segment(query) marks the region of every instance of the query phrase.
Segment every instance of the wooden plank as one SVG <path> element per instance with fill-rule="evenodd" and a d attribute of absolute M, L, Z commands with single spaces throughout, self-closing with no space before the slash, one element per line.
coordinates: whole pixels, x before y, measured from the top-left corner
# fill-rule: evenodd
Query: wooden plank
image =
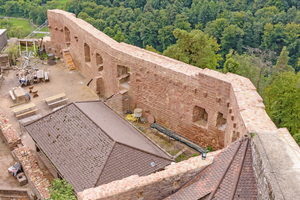
<path fill-rule="evenodd" d="M 17 118 L 31 113 L 35 113 L 38 109 L 33 109 L 35 110 L 31 110 L 27 112 L 17 115 L 16 116 Z"/>
<path fill-rule="evenodd" d="M 35 108 L 36 105 L 33 103 L 29 103 L 31 104 L 24 105 L 24 106 L 13 109 L 13 112 L 16 113 L 21 112 L 21 111 L 33 108 Z"/>
<path fill-rule="evenodd" d="M 12 91 L 9 91 L 10 95 L 13 100 L 17 100 L 16 99 Z"/>
<path fill-rule="evenodd" d="M 63 98 L 67 95 L 65 93 L 61 93 L 50 97 L 45 98 L 44 100 L 48 105 L 48 102 L 58 99 Z"/>
<path fill-rule="evenodd" d="M 68 100 L 68 98 L 64 99 L 51 103 L 47 105 L 50 106 L 63 102 Z"/>

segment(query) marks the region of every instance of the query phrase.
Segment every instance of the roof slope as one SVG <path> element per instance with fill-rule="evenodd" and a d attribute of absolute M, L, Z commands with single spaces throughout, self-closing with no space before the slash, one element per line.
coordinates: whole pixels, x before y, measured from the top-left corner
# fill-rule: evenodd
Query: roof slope
<path fill-rule="evenodd" d="M 26 130 L 51 161 L 61 174 L 65 177 L 68 182 L 72 184 L 76 192 L 92 187 L 96 184 L 98 178 L 105 161 L 114 144 L 113 140 L 109 137 L 81 111 L 73 104 L 69 104 L 62 109 L 44 117 L 35 122 L 25 126 Z"/>
<path fill-rule="evenodd" d="M 161 158 L 157 156 L 128 146 L 120 143 L 116 143 L 106 164 L 103 170 L 98 183 L 95 185 L 98 186 L 111 182 L 115 180 L 120 180 L 124 178 L 128 177 L 128 174 L 138 174 L 139 176 L 143 176 L 148 175 L 170 164 L 168 160 Z M 155 166 L 151 166 L 151 162 L 155 164 Z"/>
<path fill-rule="evenodd" d="M 231 199 L 232 196 L 235 199 L 257 199 L 257 192 L 255 180 L 252 165 L 252 159 L 250 142 L 248 145 L 248 138 L 245 141 L 239 140 L 233 143 L 227 148 L 217 155 L 213 164 L 197 175 L 174 194 L 165 199 L 172 200 L 195 200 L 202 199 L 200 200 L 209 199 Z"/>
<path fill-rule="evenodd" d="M 114 140 L 129 146 L 132 146 L 136 148 L 162 157 L 167 159 L 171 159 L 166 153 L 162 151 L 142 134 L 133 127 L 134 126 L 129 125 L 127 121 L 122 119 L 114 112 L 107 106 L 103 103 L 99 101 L 92 101 L 86 102 L 75 102 L 76 106 L 89 116 L 91 120 L 92 120 L 105 132 Z"/>
<path fill-rule="evenodd" d="M 158 169 L 151 166 L 151 162 L 155 162 L 158 166 L 163 167 L 170 164 L 173 160 L 163 151 L 110 109 L 102 101 L 95 101 L 93 102 L 73 103 L 69 104 L 62 108 L 43 117 L 32 123 L 25 126 L 25 128 L 39 147 L 46 155 L 56 168 L 73 187 L 76 193 L 100 184 L 127 177 L 131 175 L 146 175 Z M 121 144 L 118 140 L 123 140 L 125 144 Z M 123 134 L 118 138 L 117 134 Z M 127 139 L 123 138 L 124 134 Z M 135 142 L 128 142 L 130 140 Z"/>

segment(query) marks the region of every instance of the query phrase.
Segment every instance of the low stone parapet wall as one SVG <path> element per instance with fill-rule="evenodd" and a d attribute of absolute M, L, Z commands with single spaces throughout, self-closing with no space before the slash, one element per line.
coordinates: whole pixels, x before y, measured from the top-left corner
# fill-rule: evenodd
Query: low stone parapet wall
<path fill-rule="evenodd" d="M 25 147 L 21 146 L 12 152 L 16 160 L 21 163 L 31 189 L 36 194 L 39 199 L 45 199 L 50 198 L 49 188 L 51 185 L 49 180 L 45 177 L 43 173 L 38 166 L 36 160 L 32 154 L 27 147 Z"/>
<path fill-rule="evenodd" d="M 167 166 L 165 170 L 151 174 L 147 176 L 138 177 L 138 175 L 134 175 L 121 180 L 110 182 L 112 183 L 105 184 L 96 188 L 91 188 L 78 193 L 77 196 L 79 200 L 115 200 L 124 199 L 122 200 L 144 199 L 159 200 L 164 198 L 170 195 L 184 184 L 194 176 L 208 166 L 213 163 L 213 156 L 220 152 L 219 151 L 213 153 L 208 156 L 206 160 L 202 160 L 202 156 L 193 157 L 185 161 Z"/>
<path fill-rule="evenodd" d="M 2 134 L 2 135 L 9 147 L 11 151 L 19 144 L 21 144 L 21 139 L 16 131 L 12 126 L 12 125 L 9 120 L 4 114 L 1 110 L 0 113 L 0 130 Z"/>
<path fill-rule="evenodd" d="M 286 128 L 281 128 L 276 131 L 270 132 L 253 132 L 254 135 L 251 141 L 251 145 L 253 161 L 253 167 L 257 185 L 258 195 L 258 199 L 264 200 L 265 199 L 290 200 L 295 199 L 295 195 L 300 193 L 300 189 L 299 185 L 300 179 L 300 149 Z"/>

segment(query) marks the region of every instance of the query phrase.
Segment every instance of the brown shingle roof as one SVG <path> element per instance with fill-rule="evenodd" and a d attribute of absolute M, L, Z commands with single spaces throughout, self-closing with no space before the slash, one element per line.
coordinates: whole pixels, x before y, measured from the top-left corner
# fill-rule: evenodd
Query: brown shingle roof
<path fill-rule="evenodd" d="M 76 193 L 100 184 L 127 177 L 134 174 L 141 175 L 145 175 L 150 173 L 157 169 L 157 167 L 152 167 L 150 163 L 154 161 L 160 168 L 170 164 L 173 160 L 164 152 L 155 145 L 129 124 L 110 109 L 103 103 L 99 101 L 94 102 L 72 103 L 54 112 L 47 115 L 32 123 L 25 126 L 25 128 L 39 147 L 47 156 L 56 168 L 66 179 L 73 186 Z M 124 145 L 119 140 L 118 134 L 128 137 L 127 141 L 131 140 L 136 142 L 128 142 L 122 137 Z M 104 123 L 100 122 L 105 118 Z"/>
<path fill-rule="evenodd" d="M 252 159 L 250 143 L 249 143 L 247 138 L 245 141 L 239 140 L 233 143 L 227 148 L 217 155 L 213 164 L 201 172 L 193 178 L 174 194 L 166 198 L 172 200 L 195 200 L 202 199 L 200 200 L 213 199 L 231 199 L 232 196 L 235 199 L 257 199 L 257 192 L 252 165 Z"/>

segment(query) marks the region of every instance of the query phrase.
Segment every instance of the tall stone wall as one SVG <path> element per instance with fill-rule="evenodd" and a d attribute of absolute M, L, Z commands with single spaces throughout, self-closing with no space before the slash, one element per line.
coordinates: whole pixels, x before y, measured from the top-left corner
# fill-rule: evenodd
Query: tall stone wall
<path fill-rule="evenodd" d="M 218 115 L 222 116 L 227 122 L 231 120 L 231 114 L 229 114 L 230 104 L 232 97 L 232 90 L 231 83 L 226 79 L 226 75 L 210 70 L 202 70 L 193 66 L 129 45 L 122 43 L 118 43 L 82 20 L 76 18 L 73 14 L 58 10 L 48 10 L 49 29 L 51 34 L 51 45 L 56 47 L 57 54 L 63 56 L 63 49 L 69 48 L 71 54 L 76 67 L 83 75 L 90 79 L 94 78 L 101 86 L 91 82 L 92 89 L 100 93 L 100 95 L 108 97 L 125 89 L 130 97 L 132 110 L 137 107 L 143 109 L 143 114 L 151 114 L 156 117 L 156 122 L 194 142 L 206 147 L 211 144 L 214 149 L 219 149 L 231 143 L 232 139 L 236 139 L 243 134 L 238 130 L 235 135 L 227 134 L 226 128 L 217 127 Z M 203 112 L 206 112 L 204 116 L 205 120 L 198 120 L 195 115 L 201 115 L 199 119 L 203 116 Z M 236 123 L 238 123 L 239 118 L 236 113 Z M 99 65 L 103 65 L 103 70 L 100 71 Z M 101 75 L 101 81 L 96 80 Z M 123 82 L 127 82 L 124 86 Z M 224 141 L 226 137 L 228 141 Z"/>

